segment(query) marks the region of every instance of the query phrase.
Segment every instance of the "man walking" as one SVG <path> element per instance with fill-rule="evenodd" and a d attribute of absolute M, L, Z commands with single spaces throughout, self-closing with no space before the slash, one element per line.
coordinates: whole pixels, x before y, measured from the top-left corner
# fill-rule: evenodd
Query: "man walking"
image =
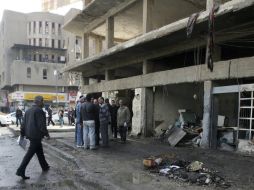
<path fill-rule="evenodd" d="M 91 96 L 89 93 L 86 97 L 86 102 L 82 104 L 81 109 L 81 115 L 83 123 L 83 132 L 84 144 L 84 148 L 92 150 L 94 150 L 96 149 L 95 144 L 95 123 L 96 113 L 96 109 L 95 105 L 91 102 Z"/>
<path fill-rule="evenodd" d="M 104 99 L 105 98 L 101 97 L 99 99 L 100 108 L 99 115 L 100 124 L 100 128 L 102 139 L 102 146 L 107 148 L 109 139 L 108 134 L 108 126 L 110 119 L 110 114 L 109 110 L 108 105 L 104 103 Z"/>
<path fill-rule="evenodd" d="M 17 170 L 16 175 L 20 176 L 21 177 L 25 180 L 30 178 L 25 175 L 25 171 L 27 166 L 34 155 L 35 154 L 37 155 L 40 165 L 43 171 L 48 171 L 50 167 L 49 166 L 45 158 L 41 141 L 45 136 L 49 138 L 49 136 L 48 131 L 46 127 L 46 117 L 45 113 L 42 109 L 44 105 L 42 96 L 36 96 L 34 101 L 34 105 L 30 109 L 26 111 L 25 115 L 24 120 L 21 126 L 21 135 L 22 137 L 26 137 L 30 142 L 30 146 L 19 167 Z"/>
<path fill-rule="evenodd" d="M 120 106 L 117 113 L 117 125 L 119 129 L 119 131 L 121 138 L 121 142 L 124 143 L 126 142 L 126 138 L 128 126 L 130 121 L 130 112 L 128 107 L 123 104 L 123 100 L 119 100 L 119 104 Z"/>
<path fill-rule="evenodd" d="M 23 114 L 21 109 L 18 107 L 16 110 L 16 124 L 18 128 L 19 122 L 21 126 Z"/>
<path fill-rule="evenodd" d="M 54 127 L 55 124 L 52 119 L 52 109 L 51 104 L 48 108 L 48 126 L 49 126 L 51 122 Z"/>

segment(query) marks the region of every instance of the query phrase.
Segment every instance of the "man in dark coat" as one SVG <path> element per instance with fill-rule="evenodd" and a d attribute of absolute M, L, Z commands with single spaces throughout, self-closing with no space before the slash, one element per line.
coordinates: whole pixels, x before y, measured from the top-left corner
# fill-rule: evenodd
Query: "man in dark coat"
<path fill-rule="evenodd" d="M 55 124 L 52 119 L 52 111 L 51 104 L 48 108 L 48 126 L 49 126 L 51 122 L 54 127 Z"/>
<path fill-rule="evenodd" d="M 16 113 L 16 123 L 17 127 L 18 127 L 19 122 L 21 126 L 23 114 L 21 109 L 19 108 L 17 108 Z"/>
<path fill-rule="evenodd" d="M 43 171 L 48 171 L 50 167 L 49 166 L 45 158 L 41 141 L 45 136 L 49 139 L 48 129 L 47 131 L 46 124 L 46 117 L 45 113 L 42 109 L 44 105 L 42 96 L 36 96 L 34 101 L 34 105 L 30 109 L 26 111 L 23 122 L 21 126 L 21 137 L 26 137 L 30 142 L 30 147 L 29 147 L 27 152 L 22 161 L 20 166 L 17 170 L 16 174 L 24 179 L 28 179 L 30 178 L 25 175 L 25 171 L 27 166 L 34 155 L 35 154 L 37 155 L 40 165 Z"/>

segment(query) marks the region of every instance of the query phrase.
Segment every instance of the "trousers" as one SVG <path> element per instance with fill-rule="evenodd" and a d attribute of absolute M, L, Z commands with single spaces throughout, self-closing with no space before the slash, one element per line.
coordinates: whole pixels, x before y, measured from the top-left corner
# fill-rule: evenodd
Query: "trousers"
<path fill-rule="evenodd" d="M 41 139 L 36 140 L 30 139 L 30 145 L 27 152 L 24 157 L 21 163 L 21 164 L 18 169 L 18 172 L 25 174 L 25 171 L 27 166 L 34 155 L 35 154 L 36 154 L 39 162 L 42 169 L 43 170 L 47 169 L 49 166 L 45 158 L 41 141 Z"/>
<path fill-rule="evenodd" d="M 109 142 L 108 129 L 108 122 L 100 122 L 100 129 L 102 140 L 102 146 L 108 146 Z"/>

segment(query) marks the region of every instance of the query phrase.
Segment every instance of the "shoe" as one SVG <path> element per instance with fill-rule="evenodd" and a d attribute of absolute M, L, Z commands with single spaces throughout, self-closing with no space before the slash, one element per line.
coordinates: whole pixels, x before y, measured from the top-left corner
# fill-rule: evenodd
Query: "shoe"
<path fill-rule="evenodd" d="M 22 177 L 23 180 L 31 179 L 30 178 L 29 176 L 25 176 L 25 174 L 21 172 L 18 172 L 17 170 L 16 175 Z"/>
<path fill-rule="evenodd" d="M 47 168 L 41 169 L 44 171 L 42 172 L 46 172 L 49 171 L 50 167 L 50 166 L 45 167 Z"/>
<path fill-rule="evenodd" d="M 76 145 L 77 148 L 82 148 L 84 147 L 80 145 Z"/>

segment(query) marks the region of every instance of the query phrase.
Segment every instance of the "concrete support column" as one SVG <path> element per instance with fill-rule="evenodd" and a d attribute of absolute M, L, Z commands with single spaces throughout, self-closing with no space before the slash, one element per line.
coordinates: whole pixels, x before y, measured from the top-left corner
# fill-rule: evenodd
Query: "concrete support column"
<path fill-rule="evenodd" d="M 108 49 L 114 46 L 114 17 L 109 17 L 108 19 L 107 17 L 106 24 L 106 45 L 107 49 Z"/>
<path fill-rule="evenodd" d="M 19 51 L 19 59 L 22 60 L 23 60 L 23 50 L 21 48 Z"/>
<path fill-rule="evenodd" d="M 83 9 L 91 2 L 93 1 L 91 0 L 83 0 Z"/>
<path fill-rule="evenodd" d="M 201 141 L 201 147 L 205 148 L 209 148 L 210 147 L 211 135 L 212 113 L 211 115 L 212 109 L 212 91 L 213 85 L 212 81 L 205 81 L 204 84 L 204 103 L 203 120 L 203 135 Z"/>
<path fill-rule="evenodd" d="M 207 0 L 206 3 L 206 10 L 211 10 L 211 9 L 213 6 L 214 0 Z"/>
<path fill-rule="evenodd" d="M 141 114 L 142 112 L 141 122 L 143 130 L 143 133 L 145 137 L 147 137 L 151 136 L 153 131 L 154 125 L 154 116 L 153 118 L 154 112 L 154 99 L 153 88 L 151 87 L 147 88 L 143 88 L 141 92 Z"/>
<path fill-rule="evenodd" d="M 153 30 L 153 14 L 154 0 L 143 0 L 143 34 L 148 32 L 152 30 Z"/>
<path fill-rule="evenodd" d="M 82 38 L 82 55 L 83 59 L 87 58 L 89 55 L 89 34 L 84 34 Z"/>
<path fill-rule="evenodd" d="M 143 62 L 143 74 L 147 74 L 152 72 L 153 70 L 153 63 L 150 62 L 146 60 L 144 61 Z"/>
<path fill-rule="evenodd" d="M 84 94 L 85 86 L 88 85 L 89 85 L 89 78 L 88 77 L 84 77 L 82 73 L 81 78 L 81 89 L 80 89 L 82 94 L 83 92 Z"/>
<path fill-rule="evenodd" d="M 142 88 L 141 91 L 141 122 L 143 130 L 144 136 L 146 136 L 147 137 L 152 135 L 153 128 L 154 126 L 153 127 L 154 120 L 153 122 L 154 103 L 154 99 L 153 88 L 149 87 L 151 88 Z M 152 68 L 151 63 L 150 63 L 146 60 L 144 60 L 143 63 L 143 74 L 147 74 L 151 72 L 152 70 Z"/>
<path fill-rule="evenodd" d="M 105 80 L 107 81 L 115 79 L 114 78 L 114 70 L 105 70 Z"/>

